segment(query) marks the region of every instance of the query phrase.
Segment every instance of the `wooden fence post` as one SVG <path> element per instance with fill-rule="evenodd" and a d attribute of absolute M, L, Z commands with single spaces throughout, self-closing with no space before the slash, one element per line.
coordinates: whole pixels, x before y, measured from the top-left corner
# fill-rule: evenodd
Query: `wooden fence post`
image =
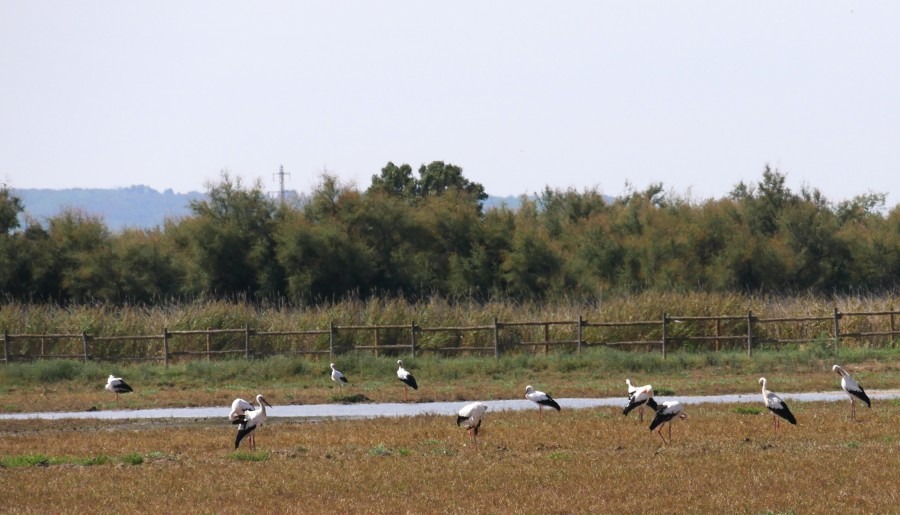
<path fill-rule="evenodd" d="M 582 346 L 583 338 L 583 318 L 580 314 L 578 319 L 577 336 L 577 354 L 580 355 Z"/>
<path fill-rule="evenodd" d="M 245 323 L 244 338 L 244 349 L 245 359 L 249 359 L 250 355 L 250 332 L 249 325 Z"/>
<path fill-rule="evenodd" d="M 499 347 L 499 328 L 498 319 L 495 315 L 494 320 L 494 347 L 495 359 L 499 359 L 500 354 Z"/>
<path fill-rule="evenodd" d="M 88 337 L 86 332 L 82 330 L 82 334 L 83 352 L 84 362 L 87 362 L 89 360 L 89 356 Z"/>
<path fill-rule="evenodd" d="M 834 307 L 833 310 L 834 322 L 833 320 L 834 340 L 834 348 L 836 353 L 838 351 L 838 347 L 840 343 L 840 331 L 839 320 L 842 316 L 838 309 L 839 308 Z"/>
<path fill-rule="evenodd" d="M 206 340 L 206 350 L 207 352 L 206 357 L 208 362 L 210 361 L 211 341 L 211 336 L 210 329 L 211 328 L 207 327 Z"/>
<path fill-rule="evenodd" d="M 891 306 L 890 311 L 891 311 L 890 316 L 890 331 L 891 333 L 889 337 L 889 342 L 893 343 L 894 339 L 895 327 L 895 321 L 894 308 L 895 307 Z"/>
<path fill-rule="evenodd" d="M 416 357 L 416 322 L 412 320 L 410 327 L 410 335 L 411 347 L 412 357 Z"/>
<path fill-rule="evenodd" d="M 4 360 L 6 365 L 9 365 L 9 338 L 8 331 L 4 330 L 3 338 L 3 342 Z"/>
<path fill-rule="evenodd" d="M 333 361 L 334 359 L 334 337 L 335 331 L 334 326 L 334 322 L 330 320 L 329 325 L 329 342 L 330 360 Z"/>
<path fill-rule="evenodd" d="M 720 342 L 719 338 L 721 334 L 721 319 L 716 317 L 715 334 L 716 338 L 715 343 L 715 349 L 718 354 L 720 347 Z"/>
<path fill-rule="evenodd" d="M 753 317 L 752 314 L 752 310 L 748 310 L 747 319 L 747 353 L 748 357 L 752 357 L 752 342 L 753 338 L 752 321 Z"/>
<path fill-rule="evenodd" d="M 550 324 L 546 323 L 543 326 L 543 331 L 544 341 L 545 343 L 543 347 L 543 354 L 545 357 L 548 353 L 549 348 L 549 344 L 545 342 L 549 342 L 549 325 Z"/>
<path fill-rule="evenodd" d="M 667 313 L 664 312 L 662 319 L 662 349 L 663 359 L 666 359 L 667 353 L 667 330 L 668 320 Z"/>
<path fill-rule="evenodd" d="M 164 328 L 163 338 L 164 346 L 164 364 L 167 369 L 169 362 L 169 333 L 167 329 L 168 328 Z"/>
<path fill-rule="evenodd" d="M 374 329 L 374 345 L 375 347 L 374 351 L 374 355 L 376 358 L 379 357 L 379 352 L 378 348 L 379 344 L 379 327 L 376 325 Z"/>

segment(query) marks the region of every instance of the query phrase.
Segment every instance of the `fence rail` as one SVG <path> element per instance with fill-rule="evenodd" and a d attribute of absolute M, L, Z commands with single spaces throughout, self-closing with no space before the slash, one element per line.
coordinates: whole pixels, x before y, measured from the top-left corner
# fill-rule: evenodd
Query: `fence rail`
<path fill-rule="evenodd" d="M 172 359 L 240 355 L 246 358 L 268 355 L 334 355 L 349 352 L 408 352 L 414 356 L 426 352 L 445 354 L 467 353 L 500 355 L 514 349 L 542 350 L 547 353 L 550 347 L 570 347 L 578 354 L 586 347 L 605 346 L 617 348 L 638 347 L 651 351 L 659 350 L 664 357 L 674 348 L 694 345 L 717 351 L 726 346 L 745 349 L 748 356 L 760 347 L 825 341 L 839 347 L 842 340 L 888 340 L 891 345 L 900 334 L 895 322 L 900 310 L 841 313 L 836 307 L 829 316 L 779 317 L 759 318 L 750 311 L 741 315 L 703 316 L 674 316 L 663 313 L 660 319 L 640 321 L 589 321 L 580 316 L 575 320 L 521 321 L 500 321 L 495 318 L 491 325 L 422 327 L 413 321 L 408 325 L 335 325 L 332 321 L 328 328 L 287 331 L 257 331 L 247 326 L 238 329 L 164 330 L 160 334 L 134 335 L 44 334 L 13 334 L 3 331 L 3 363 L 41 359 L 119 360 L 154 360 L 168 366 Z M 142 352 L 127 356 L 97 348 L 117 343 L 142 341 L 151 345 Z M 865 330 L 841 331 L 841 320 L 846 317 L 864 318 Z M 18 342 L 40 342 L 39 352 L 26 345 L 15 346 Z M 274 338 L 283 340 L 281 346 L 264 345 L 266 341 Z M 197 349 L 195 339 L 203 337 L 206 346 Z M 541 338 L 534 339 L 533 331 L 541 330 Z M 214 338 L 229 338 L 229 342 L 214 342 Z M 620 336 L 614 337 L 608 335 L 612 330 Z M 301 339 L 308 339 L 299 346 L 295 345 Z M 872 319 L 881 320 L 880 328 Z M 327 337 L 327 349 L 321 340 Z M 310 343 L 310 337 L 321 341 Z M 551 329 L 557 332 L 551 339 Z M 420 341 L 431 337 L 434 341 Z"/>

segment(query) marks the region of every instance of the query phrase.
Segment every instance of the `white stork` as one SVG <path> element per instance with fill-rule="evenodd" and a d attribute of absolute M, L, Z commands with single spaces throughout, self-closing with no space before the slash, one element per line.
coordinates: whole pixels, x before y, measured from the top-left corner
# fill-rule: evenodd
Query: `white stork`
<path fill-rule="evenodd" d="M 870 409 L 871 405 L 871 401 L 861 386 L 839 365 L 834 365 L 832 370 L 841 375 L 841 386 L 849 395 L 851 402 L 851 418 L 855 420 L 855 399 L 857 398 L 866 404 Z"/>
<path fill-rule="evenodd" d="M 243 424 L 246 420 L 246 414 L 257 409 L 249 402 L 242 398 L 235 398 L 231 405 L 231 410 L 228 417 L 230 422 L 234 425 L 241 424 L 241 428 L 243 428 Z"/>
<path fill-rule="evenodd" d="M 477 451 L 477 434 L 482 422 L 483 416 L 488 407 L 486 404 L 476 402 L 465 405 L 458 413 L 457 420 L 458 427 L 464 423 L 468 433 L 472 435 L 475 449 Z"/>
<path fill-rule="evenodd" d="M 128 393 L 133 392 L 132 387 L 125 382 L 122 378 L 114 377 L 113 375 L 109 375 L 105 389 L 111 392 L 116 394 L 116 399 L 118 402 L 120 393 Z"/>
<path fill-rule="evenodd" d="M 629 378 L 626 378 L 625 382 L 626 382 L 628 395 L 629 399 L 637 389 L 637 387 L 633 386 Z"/>
<path fill-rule="evenodd" d="M 671 424 L 675 418 L 685 419 L 687 418 L 682 405 L 679 401 L 668 401 L 657 406 L 654 418 L 649 427 L 651 432 L 658 427 L 660 428 L 657 432 L 662 439 L 665 445 L 672 443 Z M 669 441 L 667 442 L 665 438 L 662 434 L 662 426 L 668 422 Z"/>
<path fill-rule="evenodd" d="M 545 406 L 555 409 L 559 412 L 561 408 L 558 403 L 549 395 L 544 392 L 536 390 L 530 385 L 527 385 L 525 391 L 525 398 L 537 404 L 539 408 L 539 417 L 542 417 L 542 408 Z"/>
<path fill-rule="evenodd" d="M 628 387 L 629 401 L 628 405 L 623 409 L 623 415 L 627 416 L 634 408 L 638 408 L 640 421 L 643 421 L 643 408 L 645 404 L 653 410 L 657 410 L 657 404 L 652 397 L 654 395 L 652 386 L 648 384 L 640 387 L 636 387 L 631 384 L 630 379 L 626 379 L 626 383 Z"/>
<path fill-rule="evenodd" d="M 348 381 L 344 374 L 336 369 L 334 363 L 331 363 L 330 366 L 332 371 L 331 374 L 331 378 L 338 386 L 342 388 L 344 384 L 348 384 Z"/>
<path fill-rule="evenodd" d="M 252 451 L 256 450 L 254 430 L 261 426 L 267 420 L 266 406 L 272 407 L 261 393 L 255 397 L 260 409 L 245 412 L 245 420 L 240 425 L 235 440 L 235 449 L 238 449 L 240 442 L 248 435 L 250 435 L 249 444 Z"/>
<path fill-rule="evenodd" d="M 404 394 L 405 400 L 408 400 L 408 386 L 417 391 L 418 386 L 416 380 L 413 375 L 406 370 L 403 366 L 402 360 L 397 360 L 398 367 L 397 374 L 398 379 L 405 385 L 404 390 Z"/>
<path fill-rule="evenodd" d="M 766 385 L 767 381 L 765 377 L 760 377 L 759 382 L 762 386 L 762 392 L 763 400 L 766 406 L 773 414 L 774 430 L 777 434 L 780 424 L 779 418 L 783 418 L 792 424 L 796 425 L 797 421 L 785 402 L 777 395 L 767 390 Z"/>

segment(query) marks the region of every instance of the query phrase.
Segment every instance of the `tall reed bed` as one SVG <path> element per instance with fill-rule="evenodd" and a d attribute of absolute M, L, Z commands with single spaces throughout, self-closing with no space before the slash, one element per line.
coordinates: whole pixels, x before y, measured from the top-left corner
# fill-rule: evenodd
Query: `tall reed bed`
<path fill-rule="evenodd" d="M 660 340 L 662 316 L 745 316 L 750 312 L 758 318 L 825 317 L 821 322 L 764 324 L 755 328 L 757 338 L 812 339 L 827 336 L 834 328 L 829 318 L 835 308 L 844 313 L 894 310 L 893 296 L 774 296 L 707 293 L 649 293 L 610 297 L 591 303 L 568 301 L 550 303 L 520 302 L 498 299 L 485 302 L 451 301 L 437 296 L 411 303 L 399 298 L 349 299 L 328 304 L 300 306 L 271 302 L 253 303 L 210 300 L 153 306 L 88 304 L 67 306 L 9 303 L 0 308 L 0 327 L 10 334 L 87 334 L 101 337 L 142 335 L 159 336 L 165 331 L 251 328 L 258 332 L 327 330 L 331 324 L 339 326 L 393 325 L 405 327 L 380 331 L 381 343 L 409 343 L 408 328 L 413 322 L 423 327 L 466 327 L 491 325 L 495 318 L 501 322 L 575 321 L 580 317 L 589 322 L 655 322 L 647 326 L 586 328 L 583 339 L 594 342 Z M 424 348 L 493 346 L 492 332 L 459 331 L 420 334 L 417 343 Z M 509 341 L 574 340 L 574 325 L 507 327 L 503 337 Z M 329 335 L 314 335 L 301 340 L 278 336 L 261 343 L 262 351 L 291 352 L 302 348 L 329 349 Z M 885 332 L 890 326 L 890 317 L 844 316 L 840 321 L 842 332 Z M 109 345 L 103 356 L 137 356 L 158 353 L 158 345 L 143 340 L 122 341 Z M 43 344 L 45 351 L 80 353 L 80 342 L 29 341 L 20 342 L 14 353 L 35 354 Z M 669 337 L 687 337 L 711 334 L 713 322 L 669 323 Z M 234 333 L 216 337 L 211 350 L 241 349 L 243 334 Z M 720 323 L 721 334 L 745 334 L 747 321 L 738 319 Z M 348 346 L 363 337 L 349 330 L 337 334 L 337 347 Z M 207 343 L 203 336 L 185 338 L 183 349 L 203 350 Z M 880 341 L 848 341 L 848 345 L 894 346 L 894 342 L 886 337 Z"/>

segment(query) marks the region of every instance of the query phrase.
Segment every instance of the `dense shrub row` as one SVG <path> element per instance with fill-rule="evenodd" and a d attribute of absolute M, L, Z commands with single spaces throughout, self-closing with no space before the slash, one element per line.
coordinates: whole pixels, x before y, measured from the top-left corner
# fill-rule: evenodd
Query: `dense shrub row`
<path fill-rule="evenodd" d="M 439 162 L 420 167 L 416 177 L 408 165 L 387 165 L 364 192 L 327 174 L 306 201 L 284 206 L 267 196 L 259 183 L 249 187 L 224 172 L 219 183 L 210 185 L 206 199 L 192 203 L 192 216 L 169 220 L 163 227 L 110 232 L 101 219 L 70 209 L 44 222 L 29 220 L 20 227 L 18 216 L 25 208 L 10 189 L 0 188 L 0 288 L 7 299 L 26 302 L 148 304 L 187 302 L 202 298 L 279 302 L 306 305 L 349 298 L 398 297 L 414 301 L 435 297 L 484 301 L 492 299 L 598 302 L 610 296 L 646 291 L 786 293 L 840 293 L 892 291 L 900 279 L 900 209 L 885 210 L 883 194 L 872 193 L 833 205 L 816 190 L 790 191 L 782 174 L 766 167 L 758 184 L 738 184 L 726 198 L 698 201 L 679 197 L 657 185 L 610 200 L 595 190 L 581 191 L 547 189 L 513 209 L 483 209 L 484 188 L 467 180 L 459 167 Z"/>

